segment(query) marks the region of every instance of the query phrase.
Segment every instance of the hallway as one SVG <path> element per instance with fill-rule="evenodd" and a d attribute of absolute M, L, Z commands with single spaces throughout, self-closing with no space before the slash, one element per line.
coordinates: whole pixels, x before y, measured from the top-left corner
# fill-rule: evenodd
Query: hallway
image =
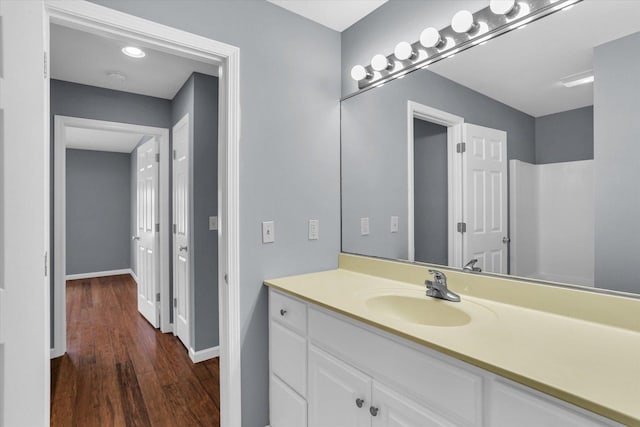
<path fill-rule="evenodd" d="M 218 358 L 196 364 L 192 363 L 185 348 L 174 335 L 162 333 L 150 326 L 137 310 L 135 281 L 127 275 L 67 281 L 67 354 L 51 361 L 51 426 L 219 426 L 219 367 Z"/>

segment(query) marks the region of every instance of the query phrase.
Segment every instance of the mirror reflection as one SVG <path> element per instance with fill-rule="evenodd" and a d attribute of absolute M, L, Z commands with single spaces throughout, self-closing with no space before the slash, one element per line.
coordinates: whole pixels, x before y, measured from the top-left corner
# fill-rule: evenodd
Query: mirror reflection
<path fill-rule="evenodd" d="M 640 259 L 640 197 L 638 193 L 640 139 L 638 95 L 640 91 L 640 46 L 640 2 L 586 0 L 581 3 L 401 78 L 342 101 L 342 250 L 346 252 L 507 274 L 549 281 L 640 293 L 640 274 L 636 267 Z"/>

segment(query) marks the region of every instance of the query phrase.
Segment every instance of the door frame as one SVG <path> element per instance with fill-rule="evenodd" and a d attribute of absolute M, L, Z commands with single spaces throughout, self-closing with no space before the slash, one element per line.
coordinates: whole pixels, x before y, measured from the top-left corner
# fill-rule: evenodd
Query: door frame
<path fill-rule="evenodd" d="M 222 427 L 241 426 L 241 353 L 239 237 L 239 163 L 240 101 L 239 94 L 240 74 L 239 63 L 240 49 L 234 46 L 121 12 L 85 1 L 75 1 L 45 0 L 45 47 L 49 45 L 48 30 L 51 23 L 57 24 L 96 34 L 137 41 L 140 45 L 219 66 L 219 77 L 218 184 L 218 200 L 219 236 L 218 275 L 220 331 L 220 418 Z M 50 410 L 47 400 L 47 407 L 39 409 L 48 415 Z M 47 356 L 42 362 L 48 371 L 49 360 Z M 43 99 L 44 104 L 49 103 L 49 94 L 45 93 Z M 48 315 L 43 326 L 50 328 Z"/>
<path fill-rule="evenodd" d="M 160 260 L 167 258 L 169 251 L 169 215 L 170 203 L 166 195 L 169 187 L 169 130 L 165 128 L 153 127 L 75 117 L 56 115 L 54 119 L 54 146 L 53 150 L 54 164 L 53 168 L 54 178 L 54 191 L 53 206 L 54 220 L 53 231 L 54 245 L 53 249 L 54 255 L 53 299 L 54 338 L 51 350 L 51 358 L 62 356 L 66 351 L 66 280 L 76 277 L 68 277 L 66 271 L 66 128 L 72 127 L 96 130 L 105 130 L 119 132 L 139 133 L 158 138 L 160 156 L 159 177 L 159 221 L 161 225 L 159 235 L 159 270 L 161 302 L 160 311 L 161 320 L 160 329 L 164 332 L 169 332 L 171 327 L 169 321 L 169 267 Z M 133 278 L 137 281 L 136 275 L 132 274 Z"/>
<path fill-rule="evenodd" d="M 408 237 L 408 261 L 415 262 L 415 239 L 414 190 L 415 186 L 414 179 L 414 120 L 415 118 L 447 127 L 448 193 L 448 255 L 449 265 L 453 267 L 462 267 L 462 234 L 456 232 L 454 225 L 462 220 L 462 156 L 455 155 L 457 144 L 462 142 L 464 118 L 438 109 L 409 100 L 407 104 L 407 127 L 408 215 L 407 229 Z"/>

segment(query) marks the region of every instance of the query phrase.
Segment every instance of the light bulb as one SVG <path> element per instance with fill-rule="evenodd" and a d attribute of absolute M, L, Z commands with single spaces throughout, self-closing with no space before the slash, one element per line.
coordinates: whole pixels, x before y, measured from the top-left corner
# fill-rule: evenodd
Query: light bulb
<path fill-rule="evenodd" d="M 415 51 L 413 51 L 412 46 L 407 42 L 404 41 L 397 44 L 394 50 L 394 54 L 396 58 L 402 61 L 414 58 L 416 55 Z"/>
<path fill-rule="evenodd" d="M 351 76 L 354 80 L 359 81 L 364 79 L 370 76 L 370 75 L 362 65 L 355 65 L 351 70 Z"/>
<path fill-rule="evenodd" d="M 503 15 L 507 15 L 513 12 L 517 5 L 515 0 L 490 0 L 490 9 L 494 14 Z"/>
<path fill-rule="evenodd" d="M 420 38 L 420 44 L 426 48 L 430 48 L 437 47 L 442 43 L 442 39 L 438 30 L 432 27 L 429 27 L 422 31 Z"/>
<path fill-rule="evenodd" d="M 462 10 L 457 12 L 452 19 L 451 26 L 454 31 L 458 33 L 467 33 L 473 30 L 476 25 L 474 21 L 473 15 L 468 10 Z"/>
<path fill-rule="evenodd" d="M 377 54 L 372 58 L 371 63 L 371 67 L 376 71 L 382 71 L 387 69 L 391 66 L 388 60 L 385 56 L 381 54 Z"/>

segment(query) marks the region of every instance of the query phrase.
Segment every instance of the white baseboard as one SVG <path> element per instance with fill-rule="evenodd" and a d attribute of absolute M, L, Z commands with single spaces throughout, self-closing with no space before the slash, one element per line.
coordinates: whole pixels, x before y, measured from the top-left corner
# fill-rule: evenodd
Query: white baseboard
<path fill-rule="evenodd" d="M 112 270 L 86 273 L 66 275 L 64 280 L 75 280 L 91 278 L 103 277 L 108 276 L 128 274 L 136 279 L 135 275 L 132 270 L 133 269 L 127 268 L 129 269 Z"/>
<path fill-rule="evenodd" d="M 66 351 L 64 349 L 60 350 L 55 348 L 51 348 L 50 351 L 50 358 L 53 359 L 64 355 Z"/>
<path fill-rule="evenodd" d="M 138 278 L 135 272 L 131 269 L 129 269 L 129 273 L 136 283 L 137 285 L 138 283 Z"/>
<path fill-rule="evenodd" d="M 169 323 L 168 328 L 167 326 L 166 330 L 162 328 L 162 324 L 160 328 L 160 329 L 162 333 L 173 333 L 174 331 L 173 327 L 173 323 Z"/>
<path fill-rule="evenodd" d="M 220 353 L 219 346 L 213 347 L 198 351 L 195 351 L 191 348 L 189 348 L 189 356 L 193 363 L 197 363 L 214 358 L 219 356 Z"/>

